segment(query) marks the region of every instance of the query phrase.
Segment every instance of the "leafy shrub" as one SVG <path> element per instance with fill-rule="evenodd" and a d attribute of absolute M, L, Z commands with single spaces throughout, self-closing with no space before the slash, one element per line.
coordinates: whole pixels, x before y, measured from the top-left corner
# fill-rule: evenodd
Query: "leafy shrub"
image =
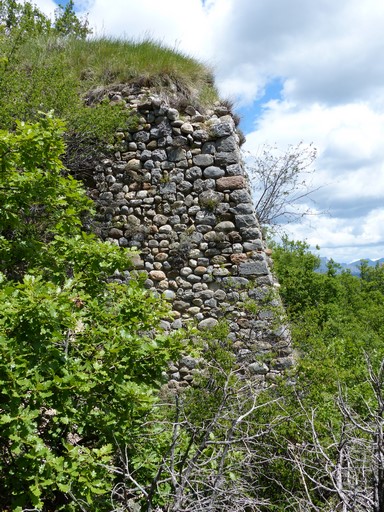
<path fill-rule="evenodd" d="M 161 318 L 168 314 L 167 306 L 149 294 L 136 279 L 126 284 L 107 282 L 107 277 L 128 267 L 130 252 L 104 242 L 82 231 L 81 216 L 90 211 L 90 202 L 76 180 L 63 176 L 60 155 L 64 149 L 62 138 L 63 124 L 49 115 L 34 124 L 18 123 L 16 133 L 0 132 L 0 215 L 1 219 L 0 246 L 0 506 L 2 510 L 108 510 L 111 491 L 120 478 L 109 469 L 117 457 L 117 447 L 123 443 L 129 447 L 154 404 L 168 360 L 178 357 L 179 344 L 176 337 L 166 336 L 158 326 Z M 136 453 L 136 464 L 141 465 L 140 453 Z"/>

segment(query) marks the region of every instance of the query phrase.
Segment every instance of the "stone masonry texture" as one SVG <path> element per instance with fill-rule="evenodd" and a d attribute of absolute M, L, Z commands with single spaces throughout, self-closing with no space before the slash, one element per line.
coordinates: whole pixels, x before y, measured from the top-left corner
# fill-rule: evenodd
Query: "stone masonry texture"
<path fill-rule="evenodd" d="M 179 106 L 168 97 L 142 87 L 121 85 L 105 91 L 104 96 L 112 102 L 119 102 L 136 112 L 138 121 L 134 129 L 118 131 L 109 157 L 101 159 L 94 167 L 94 185 L 87 190 L 98 206 L 95 221 L 98 233 L 102 238 L 120 246 L 137 248 L 138 255 L 134 260 L 136 271 L 144 275 L 145 287 L 171 301 L 173 316 L 163 321 L 165 330 L 179 329 L 191 323 L 201 330 L 210 329 L 224 318 L 230 330 L 228 335 L 240 365 L 262 385 L 270 381 L 294 363 L 289 333 L 283 323 L 277 284 L 271 272 L 271 260 L 262 237 L 240 151 L 240 138 L 230 111 L 224 104 L 217 103 L 202 113 L 192 105 Z M 187 355 L 170 367 L 170 385 L 177 387 L 191 382 L 196 361 Z"/>

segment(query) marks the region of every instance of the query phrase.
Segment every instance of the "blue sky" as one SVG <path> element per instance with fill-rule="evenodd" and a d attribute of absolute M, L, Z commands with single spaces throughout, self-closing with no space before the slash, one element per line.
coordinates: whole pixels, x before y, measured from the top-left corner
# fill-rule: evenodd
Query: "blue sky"
<path fill-rule="evenodd" d="M 63 7 L 67 5 L 68 1 L 69 0 L 63 0 L 61 1 L 56 1 L 55 3 L 58 5 L 63 6 Z M 75 6 L 75 11 L 76 9 L 76 4 Z"/>
<path fill-rule="evenodd" d="M 241 117 L 240 127 L 245 135 L 254 131 L 258 121 L 264 111 L 271 100 L 281 101 L 283 85 L 281 79 L 276 78 L 269 81 L 266 85 L 259 98 L 252 102 L 253 103 L 237 106 L 235 102 L 236 113 Z"/>
<path fill-rule="evenodd" d="M 246 150 L 257 153 L 264 144 L 276 144 L 282 150 L 301 141 L 314 144 L 319 149 L 313 186 L 321 188 L 314 196 L 316 205 L 310 204 L 313 215 L 299 224 L 285 226 L 291 237 L 309 242 L 312 247 L 320 246 L 322 255 L 330 256 L 339 261 L 351 261 L 358 258 L 378 258 L 384 255 L 384 69 L 378 56 L 384 54 L 384 3 L 377 0 L 318 0 L 314 2 L 304 0 L 187 0 L 75 0 L 75 7 L 81 13 L 88 13 L 95 36 L 106 35 L 133 38 L 152 37 L 202 60 L 212 67 L 222 97 L 233 100 L 242 119 L 241 127 L 247 136 Z M 52 12 L 56 4 L 51 0 L 34 0 L 46 12 Z"/>

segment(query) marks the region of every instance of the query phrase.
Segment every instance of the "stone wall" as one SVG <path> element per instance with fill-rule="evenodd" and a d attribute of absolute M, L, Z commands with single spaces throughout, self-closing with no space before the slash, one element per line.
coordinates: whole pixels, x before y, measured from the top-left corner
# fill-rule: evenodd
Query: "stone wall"
<path fill-rule="evenodd" d="M 101 160 L 94 170 L 94 188 L 89 191 L 97 205 L 96 225 L 102 238 L 125 247 L 137 247 L 140 256 L 135 262 L 137 270 L 145 273 L 145 286 L 154 292 L 161 294 L 172 303 L 173 318 L 164 320 L 165 329 L 177 329 L 193 321 L 200 330 L 211 328 L 224 318 L 229 325 L 229 336 L 238 359 L 256 379 L 267 382 L 293 363 L 289 335 L 282 322 L 276 282 L 270 270 L 270 254 L 262 238 L 240 152 L 240 139 L 233 116 L 225 104 L 218 104 L 203 113 L 190 105 L 179 106 L 171 97 L 152 93 L 149 89 L 130 86 L 117 86 L 112 90 L 97 92 L 98 99 L 107 96 L 112 103 L 123 103 L 138 112 L 138 124 L 134 130 L 117 132 L 111 157 Z M 170 368 L 172 382 L 182 384 L 190 380 L 195 361 L 187 357 Z"/>

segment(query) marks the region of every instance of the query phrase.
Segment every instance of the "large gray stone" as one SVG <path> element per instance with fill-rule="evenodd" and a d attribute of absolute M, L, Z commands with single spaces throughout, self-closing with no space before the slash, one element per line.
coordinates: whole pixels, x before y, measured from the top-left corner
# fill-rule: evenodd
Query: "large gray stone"
<path fill-rule="evenodd" d="M 207 318 L 198 323 L 198 328 L 201 330 L 208 330 L 213 328 L 217 326 L 218 322 L 218 320 L 214 318 Z"/>
<path fill-rule="evenodd" d="M 175 292 L 172 290 L 165 290 L 163 293 L 163 297 L 167 300 L 174 300 L 176 296 Z"/>
<path fill-rule="evenodd" d="M 187 137 L 183 136 L 180 135 L 173 138 L 173 140 L 172 145 L 176 147 L 185 147 L 188 145 L 188 141 Z"/>
<path fill-rule="evenodd" d="M 165 150 L 161 149 L 156 149 L 150 153 L 152 153 L 152 159 L 154 162 L 159 161 L 164 161 L 167 159 L 167 155 Z"/>
<path fill-rule="evenodd" d="M 164 225 L 168 223 L 168 217 L 164 215 L 160 214 L 158 214 L 153 217 L 153 223 L 159 226 L 160 226 Z"/>
<path fill-rule="evenodd" d="M 188 209 L 188 215 L 191 217 L 195 215 L 201 209 L 200 206 L 196 205 L 192 206 Z"/>
<path fill-rule="evenodd" d="M 135 142 L 147 142 L 149 139 L 150 135 L 148 132 L 144 131 L 140 131 L 133 134 L 133 138 Z"/>
<path fill-rule="evenodd" d="M 187 280 L 188 281 L 192 283 L 197 283 L 201 281 L 201 277 L 197 275 L 192 274 L 190 275 L 186 278 Z"/>
<path fill-rule="evenodd" d="M 181 300 L 175 300 L 173 303 L 173 308 L 177 311 L 183 311 L 187 309 L 190 305 L 189 303 Z"/>
<path fill-rule="evenodd" d="M 212 137 L 216 138 L 220 138 L 228 136 L 233 134 L 234 130 L 234 125 L 233 121 L 229 121 L 227 122 L 217 122 L 211 125 L 210 128 L 210 133 Z"/>
<path fill-rule="evenodd" d="M 169 148 L 171 149 L 167 149 L 168 159 L 171 162 L 178 162 L 185 159 L 186 157 L 186 150 L 182 148 Z"/>
<path fill-rule="evenodd" d="M 263 261 L 248 261 L 244 262 L 239 263 L 239 275 L 242 276 L 256 276 L 268 274 L 268 269 L 266 263 Z"/>
<path fill-rule="evenodd" d="M 110 238 L 117 239 L 122 238 L 124 234 L 122 230 L 115 228 L 111 228 L 109 231 L 108 235 Z"/>
<path fill-rule="evenodd" d="M 244 277 L 240 277 L 232 276 L 228 278 L 223 278 L 223 283 L 230 288 L 243 288 L 248 286 L 249 282 L 249 280 Z"/>
<path fill-rule="evenodd" d="M 193 184 L 188 181 L 183 181 L 178 185 L 177 186 L 177 190 L 184 194 L 186 194 L 190 192 L 193 188 Z"/>
<path fill-rule="evenodd" d="M 237 163 L 227 166 L 227 174 L 230 176 L 241 175 L 245 175 L 245 171 L 242 165 L 241 165 Z"/>
<path fill-rule="evenodd" d="M 194 130 L 193 125 L 187 122 L 183 124 L 182 125 L 180 128 L 182 133 L 187 134 L 192 134 Z"/>
<path fill-rule="evenodd" d="M 238 203 L 251 203 L 253 204 L 251 196 L 247 189 L 241 189 L 239 190 L 234 190 L 234 191 L 230 193 L 230 198 L 233 202 Z"/>
<path fill-rule="evenodd" d="M 288 369 L 292 367 L 294 363 L 294 359 L 291 357 L 282 357 L 273 362 L 273 368 L 280 371 Z"/>
<path fill-rule="evenodd" d="M 180 361 L 180 365 L 181 365 L 189 369 L 194 369 L 197 365 L 198 363 L 196 359 L 191 356 L 183 356 Z"/>
<path fill-rule="evenodd" d="M 208 212 L 200 211 L 196 213 L 195 221 L 197 225 L 198 224 L 199 224 L 211 226 L 215 226 L 217 222 L 216 216 L 213 214 Z"/>
<path fill-rule="evenodd" d="M 214 142 L 212 141 L 207 141 L 209 142 L 205 142 L 202 147 L 202 152 L 206 154 L 215 154 L 216 150 L 216 147 Z"/>
<path fill-rule="evenodd" d="M 208 133 L 204 130 L 195 130 L 193 134 L 193 137 L 196 141 L 203 142 L 207 141 L 209 137 Z"/>
<path fill-rule="evenodd" d="M 253 227 L 241 228 L 241 234 L 243 238 L 244 241 L 249 241 L 262 238 L 261 237 L 261 233 L 257 226 Z"/>
<path fill-rule="evenodd" d="M 254 226 L 258 226 L 256 218 L 254 214 L 245 214 L 243 215 L 236 215 L 235 218 L 236 225 L 239 229 L 244 228 L 252 227 Z"/>
<path fill-rule="evenodd" d="M 213 275 L 216 277 L 225 277 L 229 275 L 230 273 L 230 271 L 226 268 L 215 268 L 213 271 Z"/>
<path fill-rule="evenodd" d="M 219 233 L 216 232 L 216 231 L 210 230 L 212 231 L 209 231 L 204 234 L 204 240 L 207 242 L 216 242 L 218 241 Z"/>
<path fill-rule="evenodd" d="M 218 165 L 228 166 L 229 165 L 234 164 L 239 161 L 240 157 L 238 152 L 236 151 L 232 151 L 234 152 L 217 152 L 215 155 L 215 163 Z"/>
<path fill-rule="evenodd" d="M 204 170 L 204 174 L 203 172 L 205 178 L 219 178 L 225 175 L 225 171 L 222 169 L 218 167 L 214 166 L 209 166 Z"/>
<path fill-rule="evenodd" d="M 171 194 L 176 193 L 176 183 L 172 182 L 167 182 L 165 183 L 161 183 L 159 187 L 159 190 L 161 194 Z"/>
<path fill-rule="evenodd" d="M 184 173 L 178 169 L 175 169 L 170 172 L 170 176 L 169 177 L 170 181 L 175 182 L 178 184 L 182 182 L 184 178 Z"/>
<path fill-rule="evenodd" d="M 172 133 L 172 128 L 168 120 L 163 120 L 157 125 L 158 133 L 157 137 L 163 137 L 167 139 Z M 164 139 L 164 144 L 169 141 L 165 140 Z M 170 139 L 170 143 L 172 141 L 171 137 Z"/>
<path fill-rule="evenodd" d="M 261 240 L 260 239 L 249 242 L 244 242 L 243 246 L 245 251 L 259 251 L 263 249 L 263 245 Z"/>
<path fill-rule="evenodd" d="M 269 370 L 268 366 L 264 363 L 260 362 L 254 362 L 250 364 L 249 364 L 248 368 L 250 372 L 251 373 L 255 375 L 263 375 L 267 374 Z"/>
<path fill-rule="evenodd" d="M 124 247 L 129 247 L 129 240 L 127 238 L 123 237 L 119 238 L 119 246 Z"/>
<path fill-rule="evenodd" d="M 201 168 L 197 166 L 193 166 L 186 170 L 185 174 L 185 178 L 190 181 L 194 181 L 202 177 L 202 170 Z"/>
<path fill-rule="evenodd" d="M 140 159 L 141 161 L 145 161 L 151 159 L 152 155 L 152 152 L 148 150 L 145 150 L 141 152 Z"/>
<path fill-rule="evenodd" d="M 179 329 L 181 329 L 183 326 L 182 321 L 181 319 L 177 319 L 172 322 L 171 327 L 176 330 Z"/>
<path fill-rule="evenodd" d="M 117 193 L 121 191 L 123 187 L 123 183 L 113 183 L 113 184 L 109 189 L 111 192 L 116 193 Z"/>
<path fill-rule="evenodd" d="M 208 154 L 198 154 L 200 155 L 196 155 L 193 157 L 193 161 L 194 165 L 202 167 L 206 167 L 212 165 L 214 161 L 214 157 L 212 155 Z"/>
<path fill-rule="evenodd" d="M 194 181 L 193 189 L 195 193 L 200 194 L 204 189 L 204 181 L 201 179 L 199 178 Z"/>
<path fill-rule="evenodd" d="M 217 141 L 216 146 L 217 152 L 233 152 L 237 150 L 238 148 L 238 143 L 236 138 L 234 135 L 230 135 L 232 136 L 225 137 Z"/>
<path fill-rule="evenodd" d="M 170 121 L 175 121 L 179 118 L 179 114 L 178 110 L 173 108 L 169 108 L 167 112 L 167 116 Z"/>
<path fill-rule="evenodd" d="M 196 231 L 195 231 L 187 237 L 191 244 L 199 244 L 203 239 L 203 234 L 200 233 Z"/>
<path fill-rule="evenodd" d="M 232 230 L 235 228 L 234 224 L 230 221 L 222 221 L 215 226 L 215 231 L 220 231 L 227 232 Z"/>
<path fill-rule="evenodd" d="M 253 214 L 254 212 L 254 205 L 251 203 L 240 203 L 236 205 L 236 207 L 230 209 L 230 212 L 236 214 L 234 215 L 249 214 Z"/>
<path fill-rule="evenodd" d="M 113 200 L 113 193 L 108 191 L 100 193 L 99 198 L 101 200 L 107 202 L 112 202 Z"/>
<path fill-rule="evenodd" d="M 209 210 L 214 210 L 220 203 L 224 198 L 224 194 L 215 191 L 211 189 L 209 190 L 203 191 L 199 196 L 199 204 L 204 208 L 211 209 Z"/>

